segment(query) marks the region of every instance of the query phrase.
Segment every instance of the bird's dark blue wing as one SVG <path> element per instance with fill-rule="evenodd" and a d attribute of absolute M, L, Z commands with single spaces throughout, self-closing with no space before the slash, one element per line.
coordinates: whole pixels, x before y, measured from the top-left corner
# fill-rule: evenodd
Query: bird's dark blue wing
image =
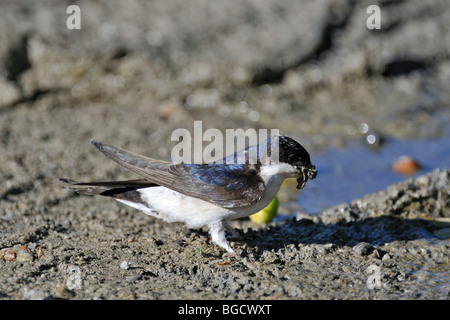
<path fill-rule="evenodd" d="M 262 196 L 264 188 L 264 182 L 258 174 L 257 165 L 245 164 L 221 164 L 215 163 L 199 165 L 193 164 L 175 164 L 150 158 L 136 154 L 121 148 L 93 141 L 94 146 L 98 148 L 101 152 L 119 164 L 142 177 L 151 183 L 163 186 L 188 196 L 195 197 L 203 200 L 223 207 L 230 208 L 245 207 L 253 204 L 260 200 Z"/>
<path fill-rule="evenodd" d="M 185 170 L 191 178 L 210 185 L 215 186 L 222 187 L 226 190 L 238 190 L 243 189 L 254 184 L 254 182 L 258 180 L 258 171 L 252 166 L 244 164 L 219 164 L 213 163 L 211 164 L 200 165 L 192 164 L 184 164 L 183 166 Z"/>
<path fill-rule="evenodd" d="M 170 166 L 169 171 L 183 181 L 182 185 L 188 187 L 196 189 L 198 194 L 202 194 L 204 199 L 212 199 L 212 201 L 225 207 L 239 207 L 251 205 L 259 200 L 262 195 L 264 184 L 258 173 L 257 165 L 241 164 L 222 164 L 212 163 L 210 164 L 176 164 Z"/>

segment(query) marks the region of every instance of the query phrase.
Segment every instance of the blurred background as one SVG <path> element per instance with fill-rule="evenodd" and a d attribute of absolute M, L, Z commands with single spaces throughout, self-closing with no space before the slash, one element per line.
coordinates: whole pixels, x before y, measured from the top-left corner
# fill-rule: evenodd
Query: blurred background
<path fill-rule="evenodd" d="M 148 156 L 169 160 L 171 150 L 175 143 L 170 141 L 172 131 L 178 128 L 193 130 L 193 120 L 203 120 L 203 129 L 252 128 L 276 129 L 300 142 L 309 152 L 320 174 L 300 192 L 284 192 L 285 213 L 292 208 L 314 213 L 338 203 L 351 201 L 368 193 L 380 190 L 395 182 L 440 168 L 448 168 L 450 156 L 450 28 L 450 7 L 447 0 L 383 1 L 329 0 L 251 0 L 97 1 L 0 1 L 0 201 L 18 200 L 26 206 L 43 200 L 46 205 L 57 204 L 64 192 L 53 183 L 60 177 L 93 180 L 130 178 L 130 174 L 102 156 L 89 143 L 91 138 L 123 147 Z M 382 29 L 368 29 L 366 24 L 371 15 L 366 12 L 369 5 L 379 5 Z M 67 28 L 67 21 L 71 15 L 65 11 L 73 3 L 81 9 L 80 30 Z"/>

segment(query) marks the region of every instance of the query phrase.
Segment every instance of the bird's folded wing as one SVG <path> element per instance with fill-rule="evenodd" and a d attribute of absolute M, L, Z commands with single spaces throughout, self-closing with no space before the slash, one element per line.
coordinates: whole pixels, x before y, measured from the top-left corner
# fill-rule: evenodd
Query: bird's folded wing
<path fill-rule="evenodd" d="M 230 208 L 243 207 L 251 205 L 258 201 L 262 196 L 264 187 L 264 183 L 258 175 L 253 165 L 225 164 L 205 164 L 201 165 L 193 164 L 173 164 L 169 162 L 154 159 L 139 155 L 121 148 L 94 141 L 92 141 L 95 147 L 108 157 L 122 166 L 142 177 L 149 182 L 168 188 L 186 195 L 204 200 L 226 208 Z"/>

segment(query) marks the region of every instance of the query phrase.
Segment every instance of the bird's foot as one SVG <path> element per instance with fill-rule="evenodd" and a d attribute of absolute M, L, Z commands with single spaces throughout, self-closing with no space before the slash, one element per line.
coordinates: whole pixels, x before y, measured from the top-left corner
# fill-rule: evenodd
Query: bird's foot
<path fill-rule="evenodd" d="M 228 223 L 220 221 L 212 224 L 208 227 L 210 227 L 210 234 L 213 242 L 227 251 L 227 252 L 224 256 L 230 257 L 234 258 L 239 259 L 240 257 L 231 247 L 226 239 L 225 234 L 225 227 Z M 236 233 L 240 236 L 241 235 L 234 230 L 232 230 Z"/>

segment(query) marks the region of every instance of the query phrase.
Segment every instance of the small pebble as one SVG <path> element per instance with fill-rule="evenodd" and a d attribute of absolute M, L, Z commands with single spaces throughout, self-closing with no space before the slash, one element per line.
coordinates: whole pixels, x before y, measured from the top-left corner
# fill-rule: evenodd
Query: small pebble
<path fill-rule="evenodd" d="M 366 255 L 370 254 L 374 249 L 375 248 L 368 243 L 364 242 L 360 242 L 352 248 L 352 251 L 359 254 L 363 256 Z"/>
<path fill-rule="evenodd" d="M 392 168 L 393 171 L 404 175 L 411 175 L 415 173 L 419 170 L 421 169 L 421 165 L 413 158 L 409 156 L 401 156 L 393 163 Z"/>
<path fill-rule="evenodd" d="M 20 262 L 29 262 L 33 261 L 33 255 L 31 251 L 24 245 L 16 245 L 12 248 L 15 250 L 16 254 L 16 260 Z"/>
<path fill-rule="evenodd" d="M 0 259 L 10 262 L 13 261 L 25 262 L 29 262 L 33 261 L 33 255 L 31 251 L 24 245 L 20 245 L 18 244 L 16 245 L 15 245 L 11 248 L 5 248 L 0 250 Z"/>
<path fill-rule="evenodd" d="M 15 251 L 11 248 L 5 248 L 0 251 L 0 258 L 5 261 L 13 261 L 16 259 L 16 255 Z"/>
<path fill-rule="evenodd" d="M 50 297 L 50 296 L 49 292 L 43 290 L 33 289 L 26 289 L 23 294 L 24 299 L 29 300 L 44 300 Z"/>
<path fill-rule="evenodd" d="M 442 240 L 449 239 L 450 237 L 450 228 L 442 228 L 444 229 L 439 229 L 434 231 L 433 233 L 438 239 Z"/>
<path fill-rule="evenodd" d="M 35 251 L 37 255 L 38 259 L 41 259 L 45 251 L 41 246 L 38 246 L 35 250 Z"/>
<path fill-rule="evenodd" d="M 157 111 L 160 117 L 164 118 L 168 118 L 169 117 L 173 114 L 183 111 L 183 107 L 178 103 L 174 101 L 170 100 L 167 100 L 163 102 L 157 107 Z"/>
<path fill-rule="evenodd" d="M 136 275 L 134 276 L 127 276 L 125 279 L 128 284 L 133 284 L 137 279 L 138 281 L 139 275 Z"/>
<path fill-rule="evenodd" d="M 59 297 L 67 299 L 73 298 L 75 296 L 75 292 L 71 290 L 67 287 L 66 286 L 61 284 L 56 287 L 56 295 Z"/>

